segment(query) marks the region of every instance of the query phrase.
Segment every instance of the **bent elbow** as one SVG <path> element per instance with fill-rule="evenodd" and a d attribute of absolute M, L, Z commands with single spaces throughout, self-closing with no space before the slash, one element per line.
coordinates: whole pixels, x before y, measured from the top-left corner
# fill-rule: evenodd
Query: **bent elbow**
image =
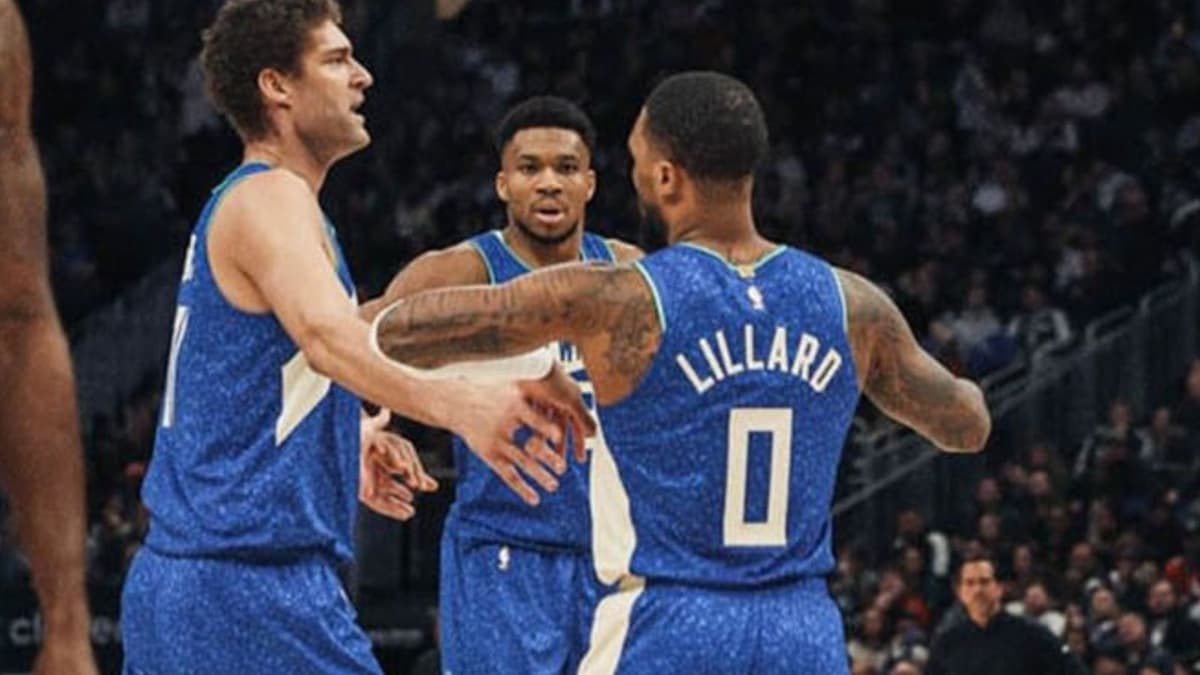
<path fill-rule="evenodd" d="M 336 339 L 336 330 L 334 324 L 327 322 L 313 321 L 302 327 L 297 336 L 297 346 L 311 370 L 319 375 L 333 379 L 337 361 L 335 345 Z"/>
<path fill-rule="evenodd" d="M 964 411 L 958 431 L 944 449 L 952 452 L 967 453 L 978 453 L 984 449 L 991 434 L 992 422 L 982 390 L 976 384 L 966 381 L 959 381 L 965 390 L 964 401 Z"/>
<path fill-rule="evenodd" d="M 981 451 L 985 448 L 991 433 L 992 424 L 990 415 L 985 407 L 974 421 L 974 423 L 966 436 L 964 446 L 961 452 L 972 453 L 977 453 Z"/>

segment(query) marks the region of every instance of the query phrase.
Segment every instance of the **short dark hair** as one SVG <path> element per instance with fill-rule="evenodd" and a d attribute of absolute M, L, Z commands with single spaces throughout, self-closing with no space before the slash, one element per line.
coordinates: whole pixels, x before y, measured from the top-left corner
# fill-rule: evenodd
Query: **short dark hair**
<path fill-rule="evenodd" d="M 990 556 L 985 554 L 977 554 L 968 556 L 962 560 L 955 572 L 954 579 L 954 585 L 957 587 L 962 581 L 962 573 L 967 565 L 972 564 L 986 563 L 991 567 L 994 577 L 996 574 L 996 564 Z"/>
<path fill-rule="evenodd" d="M 498 154 L 503 154 L 505 148 L 517 133 L 525 129 L 544 127 L 566 129 L 577 132 L 590 153 L 594 151 L 596 139 L 596 132 L 592 121 L 581 108 L 569 100 L 555 96 L 535 96 L 518 103 L 507 112 L 496 127 L 494 138 L 495 148 Z"/>
<path fill-rule="evenodd" d="M 763 112 L 754 94 L 745 84 L 730 76 L 710 71 L 694 71 L 677 74 L 667 78 L 654 88 L 645 104 L 646 128 L 652 140 L 658 143 L 669 159 L 699 179 L 726 181 L 740 180 L 751 176 L 768 151 L 768 131 Z"/>
<path fill-rule="evenodd" d="M 208 95 L 218 110 L 225 116 L 244 139 L 255 140 L 268 132 L 268 123 L 257 80 L 262 69 L 272 68 L 288 74 L 298 74 L 302 67 L 302 57 L 310 31 L 326 20 L 341 22 L 341 11 L 337 0 L 226 0 L 213 22 L 202 34 L 201 62 Z"/>

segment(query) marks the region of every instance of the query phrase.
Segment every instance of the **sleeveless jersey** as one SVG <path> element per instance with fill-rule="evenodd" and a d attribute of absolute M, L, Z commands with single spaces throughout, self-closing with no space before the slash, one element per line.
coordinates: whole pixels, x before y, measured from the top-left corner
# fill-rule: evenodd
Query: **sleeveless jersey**
<path fill-rule="evenodd" d="M 147 545 L 159 553 L 183 556 L 233 556 L 253 560 L 268 560 L 315 553 L 345 560 L 352 555 L 352 531 L 357 499 L 360 402 L 354 395 L 313 371 L 274 315 L 246 313 L 229 304 L 215 282 L 208 257 L 207 237 L 211 220 L 223 196 L 243 178 L 271 167 L 255 162 L 239 167 L 214 189 L 197 222 L 189 246 L 180 285 L 167 376 L 155 446 L 142 495 L 152 515 Z M 347 303 L 354 303 L 353 284 L 331 224 L 325 221 Z"/>
<path fill-rule="evenodd" d="M 542 494 L 541 505 L 529 507 L 484 463 L 476 456 L 460 438 L 455 437 L 453 443 L 455 462 L 458 469 L 456 496 L 451 515 L 456 528 L 470 535 L 552 548 L 568 548 L 586 552 L 590 544 L 589 520 L 587 494 L 588 468 L 573 459 L 573 449 L 568 446 L 568 470 L 559 480 L 559 489 L 553 494 Z M 491 230 L 468 240 L 484 261 L 492 284 L 501 284 L 535 269 L 507 245 L 499 230 Z M 566 372 L 578 382 L 584 394 L 584 401 L 590 410 L 595 411 L 593 392 L 580 355 L 570 343 L 557 344 L 560 363 Z M 581 248 L 581 260 L 613 262 L 616 258 L 604 238 L 584 232 Z M 523 441 L 525 436 L 519 433 L 518 440 Z"/>
<path fill-rule="evenodd" d="M 642 381 L 628 398 L 599 410 L 604 434 L 593 457 L 594 560 L 601 580 L 611 584 L 630 574 L 657 581 L 716 587 L 748 587 L 824 575 L 833 568 L 830 513 L 839 459 L 859 395 L 841 287 L 830 265 L 794 249 L 782 246 L 755 265 L 735 268 L 710 250 L 680 243 L 635 263 L 653 289 L 663 330 L 660 347 Z"/>

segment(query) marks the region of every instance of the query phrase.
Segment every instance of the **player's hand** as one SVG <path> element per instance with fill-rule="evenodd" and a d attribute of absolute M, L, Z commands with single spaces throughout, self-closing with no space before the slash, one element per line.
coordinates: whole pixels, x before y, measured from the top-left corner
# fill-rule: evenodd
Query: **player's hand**
<path fill-rule="evenodd" d="M 60 637 L 48 632 L 33 667 L 32 675 L 97 675 L 98 672 L 94 662 L 88 634 L 85 630 L 80 635 L 72 637 Z"/>
<path fill-rule="evenodd" d="M 595 422 L 583 403 L 582 395 L 577 383 L 556 364 L 545 378 L 534 381 L 521 381 L 519 385 L 530 400 L 559 427 L 570 431 L 573 438 L 575 459 L 580 462 L 586 461 L 587 455 L 584 439 L 595 434 L 596 428 Z M 544 435 L 529 439 L 531 443 L 544 443 L 548 440 Z M 565 448 L 560 442 L 556 447 Z M 546 451 L 553 451 L 546 447 Z"/>
<path fill-rule="evenodd" d="M 487 385 L 463 383 L 452 430 L 463 438 L 471 449 L 516 493 L 528 504 L 537 505 L 541 498 L 525 478 L 530 478 L 546 491 L 552 492 L 558 489 L 557 477 L 566 471 L 566 460 L 556 448 L 562 448 L 569 429 L 585 435 L 596 428 L 583 403 L 578 386 L 557 367 L 543 380 Z M 520 427 L 528 427 L 534 434 L 522 449 L 513 442 L 514 435 Z"/>
<path fill-rule="evenodd" d="M 400 435 L 385 431 L 390 418 L 390 412 L 383 408 L 377 415 L 362 420 L 362 450 L 360 454 L 360 478 L 359 497 L 361 502 L 377 513 L 403 521 L 415 515 L 415 492 L 434 492 L 439 484 L 426 472 L 412 443 Z"/>

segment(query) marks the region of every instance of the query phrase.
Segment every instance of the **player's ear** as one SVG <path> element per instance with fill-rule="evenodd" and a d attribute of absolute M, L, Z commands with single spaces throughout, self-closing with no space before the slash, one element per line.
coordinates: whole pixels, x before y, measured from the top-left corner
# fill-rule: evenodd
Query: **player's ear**
<path fill-rule="evenodd" d="M 258 73 L 257 82 L 260 93 L 266 102 L 285 107 L 290 106 L 291 98 L 291 89 L 287 77 L 278 70 L 271 68 L 264 68 Z"/>
<path fill-rule="evenodd" d="M 497 172 L 495 179 L 495 190 L 498 197 L 502 202 L 507 203 L 509 202 L 509 193 L 507 179 L 505 172 L 502 170 Z"/>
<path fill-rule="evenodd" d="M 683 177 L 678 166 L 666 160 L 661 160 L 653 164 L 652 173 L 654 188 L 660 199 L 669 202 L 674 200 L 681 193 Z"/>
<path fill-rule="evenodd" d="M 596 186 L 596 175 L 594 169 L 588 169 L 586 173 L 587 192 L 586 201 L 590 202 L 595 192 Z"/>

